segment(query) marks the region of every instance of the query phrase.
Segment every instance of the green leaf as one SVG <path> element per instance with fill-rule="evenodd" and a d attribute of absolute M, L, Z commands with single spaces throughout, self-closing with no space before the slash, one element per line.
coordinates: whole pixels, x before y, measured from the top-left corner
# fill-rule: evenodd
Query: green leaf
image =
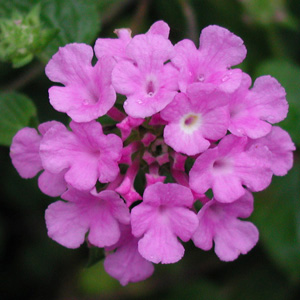
<path fill-rule="evenodd" d="M 9 1 L 1 1 L 0 6 L 0 17 L 4 17 L 11 14 L 13 10 L 17 10 L 23 13 L 28 13 L 36 3 L 40 3 L 41 7 L 41 23 L 46 28 L 53 31 L 58 32 L 44 50 L 38 57 L 45 63 L 57 52 L 59 47 L 74 42 L 91 44 L 97 36 L 100 29 L 100 16 L 99 12 L 98 1 L 90 0 L 38 0 L 11 0 Z"/>
<path fill-rule="evenodd" d="M 296 162 L 293 169 L 283 178 L 275 177 L 271 185 L 267 190 L 256 195 L 255 209 L 252 217 L 260 232 L 260 238 L 266 250 L 275 263 L 279 265 L 287 274 L 293 280 L 299 280 L 300 276 L 300 193 L 299 189 L 300 169 L 300 163 Z"/>
<path fill-rule="evenodd" d="M 37 112 L 35 106 L 31 100 L 25 96 L 15 92 L 11 92 L 13 93 L 0 94 L 0 144 L 2 145 L 9 146 L 13 137 L 18 131 L 24 127 L 29 126 L 34 117 L 36 120 Z"/>
<path fill-rule="evenodd" d="M 256 72 L 256 77 L 269 74 L 277 79 L 280 83 L 286 90 L 287 95 L 286 97 L 289 104 L 289 110 L 288 117 L 283 121 L 279 125 L 283 128 L 289 132 L 293 140 L 296 144 L 300 145 L 300 103 L 299 98 L 300 76 L 300 67 L 287 61 L 273 60 L 263 62 L 257 69 Z"/>
<path fill-rule="evenodd" d="M 50 1 L 42 0 L 42 10 L 41 17 L 43 22 L 50 27 L 58 29 L 59 32 L 55 39 L 52 40 L 46 48 L 43 59 L 47 61 L 51 56 L 57 52 L 59 47 L 74 42 L 91 44 L 96 37 L 100 29 L 100 18 L 97 9 L 97 1 L 89 0 L 54 0 Z"/>

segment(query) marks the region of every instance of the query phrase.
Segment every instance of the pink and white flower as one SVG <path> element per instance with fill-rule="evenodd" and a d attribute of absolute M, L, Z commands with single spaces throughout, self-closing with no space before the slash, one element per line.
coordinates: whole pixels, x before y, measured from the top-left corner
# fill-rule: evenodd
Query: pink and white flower
<path fill-rule="evenodd" d="M 110 108 L 114 105 L 116 98 L 116 94 L 111 82 L 111 75 L 114 64 L 114 60 L 110 57 L 101 57 L 94 67 L 91 63 L 93 56 L 93 49 L 89 45 L 83 44 L 75 44 L 69 44 L 64 47 L 59 48 L 59 50 L 52 58 L 46 66 L 46 74 L 51 81 L 62 83 L 64 87 L 58 86 L 54 86 L 49 89 L 49 96 L 51 105 L 58 111 L 66 113 L 76 122 L 88 122 L 106 114 Z"/>
<path fill-rule="evenodd" d="M 164 141 L 176 151 L 189 155 L 194 155 L 202 152 L 209 148 L 210 144 L 210 140 L 217 140 L 221 138 L 226 134 L 229 122 L 229 113 L 227 105 L 228 98 L 226 94 L 219 91 L 212 86 L 204 88 L 199 84 L 193 84 L 188 87 L 187 94 L 181 93 L 177 94 L 174 99 L 161 113 L 161 117 L 168 122 L 164 130 Z"/>
<path fill-rule="evenodd" d="M 138 249 L 141 255 L 146 259 L 155 263 L 174 263 L 180 260 L 184 254 L 184 248 L 178 240 L 178 237 L 185 242 L 189 240 L 198 226 L 198 220 L 196 215 L 190 208 L 194 202 L 194 198 L 189 188 L 174 183 L 164 184 L 159 182 L 148 186 L 145 190 L 143 197 L 143 202 L 132 209 L 131 214 L 132 233 L 136 238 L 141 238 L 138 243 Z"/>
<path fill-rule="evenodd" d="M 244 195 L 232 203 L 221 203 L 213 199 L 205 204 L 198 213 L 199 225 L 192 238 L 193 241 L 196 246 L 206 251 L 211 249 L 214 241 L 215 245 L 215 252 L 220 259 L 224 261 L 231 261 L 236 259 L 241 254 L 245 254 L 251 250 L 254 247 L 258 240 L 259 234 L 257 229 L 251 222 L 238 220 L 238 218 L 246 218 L 250 216 L 253 210 L 253 197 L 251 193 L 247 191 Z"/>
<path fill-rule="evenodd" d="M 270 76 L 262 76 L 256 79 L 254 83 L 253 88 L 249 90 L 251 83 L 251 77 L 244 73 L 241 85 L 237 91 L 232 95 L 232 99 L 229 103 L 230 119 L 229 129 L 231 133 L 237 136 L 247 136 L 253 139 L 256 139 L 266 135 L 271 131 L 272 126 L 271 124 L 277 123 L 285 119 L 288 111 L 288 104 L 285 97 L 285 89 L 279 84 L 277 80 Z"/>
<path fill-rule="evenodd" d="M 251 191 L 260 191 L 264 189 L 270 184 L 272 176 L 272 172 L 269 168 L 265 160 L 258 155 L 255 155 L 255 152 L 245 151 L 247 143 L 247 137 L 241 138 L 232 135 L 226 135 L 215 148 L 209 149 L 200 155 L 196 160 L 189 174 L 190 178 L 190 187 L 198 193 L 204 193 L 211 188 L 214 194 L 215 199 L 220 202 L 227 203 L 233 202 L 245 194 L 245 186 Z"/>
<path fill-rule="evenodd" d="M 56 110 L 67 113 L 72 119 L 69 128 L 59 122 L 47 122 L 40 125 L 37 130 L 30 128 L 21 129 L 13 139 L 10 154 L 14 166 L 22 177 L 31 178 L 40 173 L 38 183 L 41 190 L 49 196 L 61 196 L 61 200 L 49 204 L 45 216 L 49 237 L 67 248 L 76 248 L 85 242 L 95 247 L 104 248 L 106 257 L 104 263 L 105 270 L 123 285 L 148 278 L 154 271 L 153 263 L 175 263 L 183 257 L 185 251 L 183 243 L 192 239 L 197 248 L 208 250 L 215 246 L 215 252 L 222 261 L 231 261 L 251 250 L 258 241 L 258 230 L 252 223 L 239 219 L 249 217 L 253 210 L 253 197 L 251 193 L 265 189 L 270 183 L 273 175 L 284 176 L 292 166 L 295 147 L 288 133 L 273 125 L 286 117 L 288 108 L 283 87 L 271 76 L 258 77 L 251 89 L 251 77 L 240 70 L 232 67 L 242 62 L 246 55 L 246 49 L 241 39 L 226 29 L 215 25 L 204 28 L 200 36 L 199 50 L 191 40 L 183 40 L 173 46 L 169 39 L 169 27 L 163 20 L 154 23 L 146 33 L 132 37 L 130 29 L 116 29 L 117 39 L 98 39 L 95 44 L 96 64 L 92 66 L 93 50 L 89 45 L 73 43 L 61 48 L 47 64 L 46 73 L 50 80 L 62 84 L 49 89 L 50 102 Z M 127 96 L 122 109 L 119 100 L 115 106 L 116 93 Z M 212 200 L 205 194 L 210 188 L 213 193 Z"/>
<path fill-rule="evenodd" d="M 103 183 L 111 182 L 116 178 L 119 172 L 118 162 L 121 158 L 122 146 L 122 142 L 120 138 L 114 134 L 104 135 L 102 129 L 101 124 L 95 121 L 84 123 L 77 123 L 73 121 L 69 124 L 73 131 L 69 131 L 63 124 L 59 123 L 51 127 L 45 134 L 40 146 L 40 154 L 43 166 L 49 172 L 57 174 L 66 169 L 64 178 L 68 184 L 79 190 L 91 190 L 95 185 L 98 180 Z"/>
<path fill-rule="evenodd" d="M 176 56 L 172 58 L 172 63 L 180 69 L 179 82 L 179 87 L 182 92 L 185 92 L 189 84 L 195 82 L 199 82 L 205 85 L 212 84 L 225 92 L 232 93 L 239 87 L 242 77 L 242 71 L 239 69 L 231 69 L 229 68 L 242 62 L 246 55 L 246 49 L 241 38 L 235 35 L 226 29 L 215 25 L 211 25 L 202 30 L 199 42 L 200 46 L 198 50 L 193 42 L 186 39 L 181 41 L 175 45 Z"/>
<path fill-rule="evenodd" d="M 145 34 L 135 36 L 126 47 L 126 52 L 130 60 L 119 61 L 115 67 L 112 74 L 112 79 L 113 85 L 117 92 L 121 94 L 126 95 L 127 99 L 124 103 L 124 109 L 129 116 L 136 118 L 143 118 L 151 116 L 160 111 L 168 104 L 169 104 L 177 93 L 178 87 L 177 80 L 178 70 L 169 63 L 165 63 L 175 55 L 173 46 L 169 40 L 159 34 Z"/>
<path fill-rule="evenodd" d="M 124 202 L 116 192 L 112 191 L 103 191 L 99 193 L 94 190 L 90 192 L 80 191 L 74 189 L 70 189 L 62 195 L 62 199 L 66 200 L 69 202 L 58 201 L 50 204 L 45 213 L 46 223 L 49 237 L 65 247 L 72 248 L 78 248 L 85 240 L 85 236 L 88 232 L 88 241 L 93 245 L 99 247 L 106 247 L 115 244 L 119 239 L 121 234 L 120 229 L 120 224 L 130 224 L 130 216 L 129 211 Z"/>

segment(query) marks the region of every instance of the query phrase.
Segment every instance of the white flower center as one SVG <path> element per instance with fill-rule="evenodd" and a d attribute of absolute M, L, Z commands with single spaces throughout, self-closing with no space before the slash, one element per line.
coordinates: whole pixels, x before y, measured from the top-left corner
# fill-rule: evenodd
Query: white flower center
<path fill-rule="evenodd" d="M 192 133 L 200 127 L 202 119 L 200 114 L 190 113 L 185 115 L 181 118 L 181 120 L 180 124 L 182 129 L 185 133 L 190 134 Z"/>

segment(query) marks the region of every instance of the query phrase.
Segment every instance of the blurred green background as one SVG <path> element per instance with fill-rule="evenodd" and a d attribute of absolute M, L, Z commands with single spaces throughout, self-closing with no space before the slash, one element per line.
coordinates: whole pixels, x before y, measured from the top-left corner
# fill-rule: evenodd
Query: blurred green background
<path fill-rule="evenodd" d="M 289 131 L 296 145 L 300 146 L 300 0 L 294 0 L 152 0 L 39 0 L 1 0 L 0 5 L 0 158 L 1 177 L 0 224 L 0 299 L 148 299 L 261 300 L 299 300 L 300 296 L 300 172 L 299 150 L 295 152 L 294 168 L 283 178 L 276 177 L 266 191 L 255 194 L 255 210 L 251 218 L 260 231 L 260 240 L 257 246 L 248 254 L 231 263 L 220 262 L 213 251 L 205 252 L 194 247 L 192 243 L 187 243 L 185 257 L 176 265 L 157 265 L 154 275 L 146 281 L 122 287 L 119 282 L 104 273 L 102 261 L 87 269 L 89 254 L 85 245 L 76 250 L 65 249 L 48 238 L 44 221 L 44 211 L 53 200 L 38 191 L 36 179 L 22 180 L 12 166 L 9 157 L 9 146 L 13 135 L 24 126 L 35 126 L 39 123 L 53 119 L 66 122 L 66 116 L 53 110 L 48 101 L 48 89 L 51 83 L 44 74 L 45 64 L 60 46 L 73 42 L 82 42 L 93 45 L 97 37 L 113 37 L 114 28 L 131 27 L 133 34 L 145 32 L 154 21 L 162 19 L 167 22 L 171 28 L 170 40 L 174 43 L 184 38 L 191 38 L 197 45 L 201 29 L 210 24 L 216 24 L 227 28 L 243 39 L 248 50 L 247 57 L 240 67 L 254 78 L 271 73 L 286 89 L 290 109 L 288 118 L 279 125 Z"/>

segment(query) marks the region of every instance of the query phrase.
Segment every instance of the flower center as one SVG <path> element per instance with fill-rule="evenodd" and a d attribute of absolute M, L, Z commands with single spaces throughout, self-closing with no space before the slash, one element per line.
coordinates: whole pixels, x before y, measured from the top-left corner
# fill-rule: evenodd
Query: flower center
<path fill-rule="evenodd" d="M 203 82 L 205 79 L 205 78 L 204 74 L 199 74 L 197 77 L 197 81 L 199 82 Z"/>
<path fill-rule="evenodd" d="M 230 161 L 230 160 L 223 158 L 219 158 L 221 159 L 217 159 L 213 164 L 213 168 L 215 172 L 220 172 L 225 173 L 230 172 L 231 169 L 232 171 L 232 165 Z"/>
<path fill-rule="evenodd" d="M 198 118 L 198 116 L 194 115 L 191 115 L 187 116 L 184 122 L 185 125 L 187 126 L 191 126 L 197 122 Z"/>
<path fill-rule="evenodd" d="M 149 77 L 148 75 L 145 86 L 145 91 L 148 97 L 153 97 L 154 95 L 157 91 L 157 81 L 155 77 L 156 76 L 151 75 Z"/>
<path fill-rule="evenodd" d="M 82 96 L 83 100 L 83 105 L 92 105 L 97 103 L 99 99 L 99 92 L 95 87 L 90 85 L 86 91 Z"/>
<path fill-rule="evenodd" d="M 151 81 L 149 81 L 147 86 L 146 91 L 148 95 L 148 96 L 152 97 L 155 91 L 154 87 L 154 83 Z"/>
<path fill-rule="evenodd" d="M 220 160 L 216 160 L 213 165 L 214 168 L 216 169 L 220 169 L 225 167 L 226 166 L 226 162 L 224 160 L 218 159 Z"/>
<path fill-rule="evenodd" d="M 183 116 L 183 118 L 181 120 L 181 128 L 187 133 L 191 133 L 198 129 L 201 124 L 201 115 L 197 114 L 190 113 Z"/>

